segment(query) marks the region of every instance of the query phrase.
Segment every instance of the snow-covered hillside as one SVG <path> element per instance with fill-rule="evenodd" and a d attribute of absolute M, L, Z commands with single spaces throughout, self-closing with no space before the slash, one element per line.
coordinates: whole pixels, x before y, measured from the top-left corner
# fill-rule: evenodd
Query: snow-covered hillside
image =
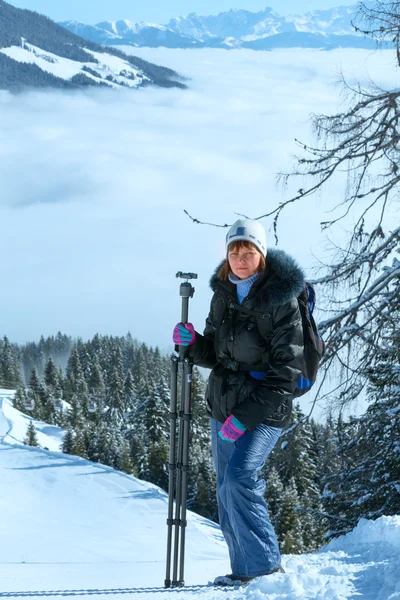
<path fill-rule="evenodd" d="M 50 450 L 27 447 L 22 444 L 29 418 L 11 407 L 12 391 L 0 390 L 0 444 L 1 494 L 0 597 L 31 597 L 90 596 L 99 600 L 106 595 L 112 600 L 132 594 L 139 600 L 164 598 L 166 517 L 167 511 L 167 495 L 157 487 L 107 467 L 56 451 L 62 436 L 61 429 L 34 422 L 39 434 L 39 442 Z M 304 599 L 335 600 L 362 598 L 377 600 L 394 600 L 400 598 L 400 517 L 384 517 L 374 522 L 362 521 L 353 532 L 332 542 L 320 552 L 311 555 L 284 556 L 285 573 L 255 580 L 248 587 L 226 591 L 207 585 L 215 576 L 229 571 L 227 551 L 218 526 L 190 512 L 188 518 L 186 562 L 186 588 L 167 591 L 169 599 L 196 598 L 212 600 L 221 598 L 259 600 L 300 600 Z"/>
<path fill-rule="evenodd" d="M 0 90 L 18 91 L 31 87 L 49 87 L 73 89 L 96 85 L 107 87 L 139 87 L 144 85 L 153 84 L 165 87 L 186 87 L 183 83 L 174 80 L 176 73 L 167 68 L 148 63 L 140 59 L 125 55 L 112 48 L 106 50 L 99 45 L 83 39 L 36 12 L 19 9 L 4 1 L 0 0 Z"/>
<path fill-rule="evenodd" d="M 118 57 L 105 53 L 100 53 L 85 49 L 88 53 L 96 59 L 96 63 L 90 62 L 84 63 L 61 57 L 30 44 L 26 43 L 22 46 L 13 46 L 5 48 L 0 48 L 0 52 L 17 62 L 37 65 L 40 69 L 64 80 L 69 81 L 79 74 L 83 75 L 95 83 L 115 87 L 125 86 L 130 87 L 140 87 L 145 81 L 150 82 L 149 78 L 145 76 L 143 72 L 132 66 L 129 62 Z"/>

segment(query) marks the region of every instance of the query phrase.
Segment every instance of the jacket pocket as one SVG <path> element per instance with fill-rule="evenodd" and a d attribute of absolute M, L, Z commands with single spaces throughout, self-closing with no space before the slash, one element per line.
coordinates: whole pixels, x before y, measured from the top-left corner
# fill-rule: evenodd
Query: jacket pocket
<path fill-rule="evenodd" d="M 226 412 L 228 417 L 232 413 L 235 408 L 245 401 L 249 394 L 250 393 L 251 383 L 248 375 L 242 372 L 240 373 L 230 373 L 228 376 L 226 396 Z"/>
<path fill-rule="evenodd" d="M 227 380 L 226 371 L 222 365 L 216 365 L 209 375 L 205 396 L 207 412 L 218 420 L 225 419 L 224 415 L 226 411 L 224 407 L 225 403 L 227 384 Z"/>

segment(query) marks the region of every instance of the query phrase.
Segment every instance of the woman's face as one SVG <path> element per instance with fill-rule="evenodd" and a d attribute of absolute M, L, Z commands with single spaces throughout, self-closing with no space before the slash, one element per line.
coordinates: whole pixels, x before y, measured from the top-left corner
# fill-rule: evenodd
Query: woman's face
<path fill-rule="evenodd" d="M 257 272 L 260 264 L 261 256 L 257 249 L 252 245 L 248 248 L 244 247 L 228 249 L 228 259 L 231 270 L 235 275 L 241 279 L 245 279 L 251 276 Z"/>

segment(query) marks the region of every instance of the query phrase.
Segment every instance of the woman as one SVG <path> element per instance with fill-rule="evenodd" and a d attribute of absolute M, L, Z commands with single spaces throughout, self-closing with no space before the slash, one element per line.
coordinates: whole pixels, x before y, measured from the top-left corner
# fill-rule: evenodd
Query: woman
<path fill-rule="evenodd" d="M 207 409 L 211 417 L 212 449 L 217 478 L 217 494 L 220 525 L 229 549 L 232 573 L 215 579 L 213 584 L 226 586 L 247 583 L 256 577 L 283 571 L 277 538 L 269 519 L 267 505 L 264 499 L 265 481 L 259 478 L 259 473 L 290 417 L 293 394 L 300 376 L 303 353 L 303 332 L 297 298 L 304 286 L 304 275 L 292 258 L 278 249 L 267 251 L 265 230 L 257 220 L 240 219 L 230 229 L 226 238 L 227 257 L 218 267 L 210 283 L 214 293 L 203 336 L 196 332 L 190 323 L 176 325 L 173 337 L 175 344 L 189 346 L 189 351 L 196 365 L 212 368 L 206 392 Z M 260 319 L 268 319 L 266 332 L 259 327 Z"/>

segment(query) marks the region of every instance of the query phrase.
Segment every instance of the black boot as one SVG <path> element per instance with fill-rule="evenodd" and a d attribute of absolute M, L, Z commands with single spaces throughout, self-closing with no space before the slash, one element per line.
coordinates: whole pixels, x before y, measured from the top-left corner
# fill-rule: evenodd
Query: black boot
<path fill-rule="evenodd" d="M 253 578 L 247 578 L 238 576 L 232 573 L 225 575 L 216 577 L 213 583 L 217 586 L 225 586 L 223 587 L 233 586 L 233 587 L 242 585 L 245 583 L 243 579 L 247 579 L 246 584 Z"/>
<path fill-rule="evenodd" d="M 222 586 L 227 587 L 229 586 L 236 587 L 249 584 L 253 580 L 259 577 L 264 576 L 271 575 L 278 572 L 285 573 L 283 567 L 278 566 L 273 571 L 263 574 L 255 576 L 241 576 L 231 573 L 224 576 L 220 576 L 216 577 L 213 583 L 217 586 Z"/>

